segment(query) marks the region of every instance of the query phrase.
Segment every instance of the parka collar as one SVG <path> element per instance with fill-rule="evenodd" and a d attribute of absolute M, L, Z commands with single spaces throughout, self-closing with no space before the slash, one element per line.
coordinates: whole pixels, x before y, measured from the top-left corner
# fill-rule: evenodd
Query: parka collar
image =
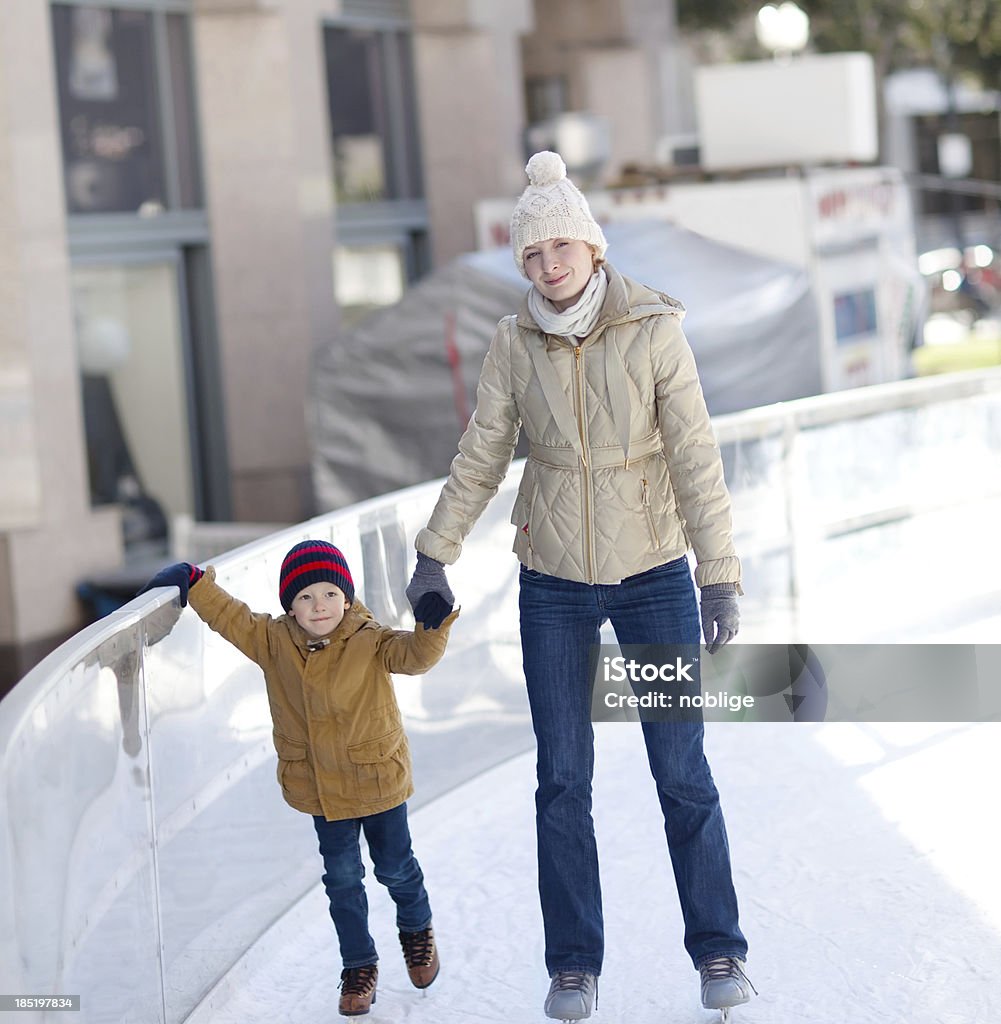
<path fill-rule="evenodd" d="M 304 652 L 341 644 L 361 629 L 376 622 L 371 613 L 357 598 L 346 611 L 343 618 L 333 632 L 326 637 L 316 640 L 309 635 L 290 614 L 285 616 L 292 639 L 298 648 Z"/>
<path fill-rule="evenodd" d="M 608 326 L 660 314 L 671 314 L 682 320 L 686 311 L 684 306 L 679 300 L 622 276 L 611 264 L 605 263 L 605 270 L 609 280 L 604 304 L 595 327 L 582 344 L 586 344 Z M 516 320 L 518 326 L 541 334 L 541 330 L 529 311 L 527 293 L 522 299 Z"/>

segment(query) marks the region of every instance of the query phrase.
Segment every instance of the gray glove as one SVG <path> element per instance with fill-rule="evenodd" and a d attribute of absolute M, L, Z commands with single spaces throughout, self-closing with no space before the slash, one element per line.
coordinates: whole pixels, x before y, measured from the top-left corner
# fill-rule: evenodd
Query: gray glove
<path fill-rule="evenodd" d="M 737 588 L 735 583 L 721 583 L 701 587 L 701 617 L 702 627 L 708 653 L 713 654 L 738 634 L 740 617 L 737 599 Z"/>
<path fill-rule="evenodd" d="M 454 595 L 449 587 L 442 563 L 418 551 L 416 568 L 405 593 L 414 611 L 416 621 L 428 628 L 438 628 L 450 612 L 454 603 Z"/>

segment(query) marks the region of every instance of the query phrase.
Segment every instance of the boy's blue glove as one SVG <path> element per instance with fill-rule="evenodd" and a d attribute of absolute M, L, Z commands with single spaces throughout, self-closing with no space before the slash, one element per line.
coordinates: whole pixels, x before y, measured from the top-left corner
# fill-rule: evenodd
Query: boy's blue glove
<path fill-rule="evenodd" d="M 435 629 L 439 628 L 447 616 L 451 613 L 453 606 L 445 601 L 438 592 L 429 592 L 419 599 L 414 610 L 415 620 L 421 623 L 428 629 Z"/>
<path fill-rule="evenodd" d="M 204 573 L 200 568 L 185 562 L 181 562 L 168 566 L 161 570 L 155 575 L 137 592 L 137 596 L 156 588 L 174 586 L 178 588 L 181 608 L 187 606 L 188 592 L 191 586 L 198 582 Z"/>
<path fill-rule="evenodd" d="M 415 620 L 423 624 L 426 628 L 437 629 L 452 610 L 454 603 L 454 595 L 449 587 L 442 563 L 418 551 L 417 563 L 412 579 L 405 592 L 414 612 Z"/>
<path fill-rule="evenodd" d="M 721 583 L 701 587 L 701 620 L 704 637 L 708 653 L 713 654 L 737 635 L 740 617 L 737 599 L 737 589 L 734 583 Z"/>

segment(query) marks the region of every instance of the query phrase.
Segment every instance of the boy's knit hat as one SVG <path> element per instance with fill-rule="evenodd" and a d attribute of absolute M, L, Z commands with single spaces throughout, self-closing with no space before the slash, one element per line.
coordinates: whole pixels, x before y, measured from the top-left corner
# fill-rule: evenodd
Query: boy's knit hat
<path fill-rule="evenodd" d="M 348 602 L 354 603 L 354 583 L 342 552 L 332 544 L 318 540 L 307 540 L 296 545 L 285 555 L 280 572 L 280 598 L 283 609 L 288 612 L 296 595 L 305 588 L 315 583 L 324 582 L 333 583 L 343 591 Z"/>
<path fill-rule="evenodd" d="M 596 247 L 598 256 L 603 257 L 608 245 L 601 228 L 592 216 L 586 199 L 567 176 L 565 163 L 557 153 L 543 150 L 532 156 L 525 169 L 530 183 L 521 196 L 512 215 L 510 227 L 510 234 L 515 264 L 525 277 L 523 254 L 526 247 L 553 238 L 562 238 L 584 241 Z"/>

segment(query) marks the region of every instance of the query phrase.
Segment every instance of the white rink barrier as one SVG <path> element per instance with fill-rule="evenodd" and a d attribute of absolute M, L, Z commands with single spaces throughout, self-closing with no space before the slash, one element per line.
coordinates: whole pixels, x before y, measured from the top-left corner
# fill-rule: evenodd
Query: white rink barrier
<path fill-rule="evenodd" d="M 318 881 L 312 829 L 280 799 L 265 691 L 259 671 L 162 590 L 138 599 L 80 633 L 41 663 L 0 703 L 0 995 L 81 996 L 79 1021 L 91 1024 L 180 1024 L 266 929 Z M 861 389 L 723 417 L 715 420 L 734 501 L 737 544 L 745 564 L 742 639 L 802 642 L 948 640 L 972 629 L 971 642 L 987 642 L 1001 612 L 997 579 L 959 538 L 981 538 L 988 552 L 1001 506 L 1001 370 Z M 463 608 L 444 661 L 425 677 L 398 679 L 397 689 L 411 739 L 420 804 L 533 744 L 520 670 L 516 575 L 509 516 L 521 469 L 516 464 L 448 576 Z M 385 623 L 412 623 L 403 592 L 413 565 L 413 534 L 423 525 L 441 485 L 433 482 L 311 520 L 216 558 L 220 583 L 258 609 L 280 612 L 276 585 L 281 558 L 291 545 L 310 536 L 331 540 L 345 551 L 361 597 Z M 37 1009 L 17 1017 L 22 1022 L 65 1019 Z"/>

